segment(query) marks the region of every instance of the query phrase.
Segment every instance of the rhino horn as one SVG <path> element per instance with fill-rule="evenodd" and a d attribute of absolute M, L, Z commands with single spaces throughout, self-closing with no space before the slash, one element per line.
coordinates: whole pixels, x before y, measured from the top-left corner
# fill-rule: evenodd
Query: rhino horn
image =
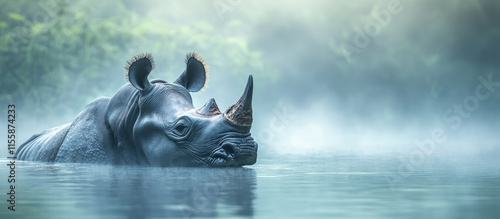
<path fill-rule="evenodd" d="M 216 103 L 214 98 L 211 98 L 204 106 L 197 110 L 198 113 L 202 115 L 209 116 L 213 116 L 221 114 L 221 113 L 218 107 L 217 103 Z"/>
<path fill-rule="evenodd" d="M 252 115 L 252 107 L 253 85 L 253 79 L 252 75 L 249 75 L 246 87 L 244 92 L 238 102 L 233 105 L 226 110 L 224 114 L 225 118 L 234 124 L 244 126 L 251 126 L 253 120 Z"/>

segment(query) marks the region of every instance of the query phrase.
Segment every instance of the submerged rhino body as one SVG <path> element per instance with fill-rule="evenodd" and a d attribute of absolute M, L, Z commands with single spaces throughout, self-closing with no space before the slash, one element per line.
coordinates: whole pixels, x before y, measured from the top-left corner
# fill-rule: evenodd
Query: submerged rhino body
<path fill-rule="evenodd" d="M 202 108 L 194 109 L 190 93 L 198 91 L 205 85 L 207 75 L 203 59 L 195 53 L 190 53 L 186 58 L 186 69 L 174 83 L 168 83 L 162 80 L 149 81 L 148 76 L 154 66 L 154 62 L 150 54 L 145 54 L 134 57 L 126 66 L 129 83 L 120 88 L 113 97 L 101 97 L 89 103 L 73 122 L 47 130 L 41 133 L 34 135 L 19 147 L 16 153 L 17 158 L 21 160 L 56 162 L 70 162 L 147 165 L 156 166 L 207 166 L 218 167 L 251 165 L 256 162 L 258 145 L 251 136 L 253 79 L 250 75 L 244 92 L 240 100 L 223 113 L 221 113 L 214 99 L 210 99 Z"/>

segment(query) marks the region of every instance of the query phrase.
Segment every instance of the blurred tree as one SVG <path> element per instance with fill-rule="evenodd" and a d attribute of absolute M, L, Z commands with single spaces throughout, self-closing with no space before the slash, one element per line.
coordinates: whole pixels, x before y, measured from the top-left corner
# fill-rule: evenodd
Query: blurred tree
<path fill-rule="evenodd" d="M 18 104 L 20 109 L 26 109 L 32 117 L 76 114 L 88 102 L 100 95 L 112 95 L 119 87 L 125 83 L 123 66 L 126 60 L 141 52 L 152 52 L 158 64 L 154 75 L 173 71 L 178 74 L 185 54 L 195 49 L 202 54 L 210 54 L 213 60 L 224 60 L 220 63 L 209 63 L 223 66 L 228 69 L 246 69 L 259 62 L 259 53 L 249 50 L 244 39 L 235 37 L 228 39 L 216 33 L 216 29 L 206 22 L 198 22 L 194 25 L 161 23 L 144 15 L 127 8 L 122 1 L 104 2 L 99 1 L 81 2 L 73 2 L 53 0 L 39 1 L 37 5 L 30 1 L 23 0 L 14 2 L 5 2 L 0 11 L 0 63 L 3 67 L 0 83 L 0 103 L 13 102 Z M 98 2 L 103 6 L 98 8 L 93 6 Z M 178 65 L 166 65 L 162 63 L 178 63 Z M 99 9 L 114 8 L 104 11 Z M 160 75 L 163 79 L 166 75 Z"/>

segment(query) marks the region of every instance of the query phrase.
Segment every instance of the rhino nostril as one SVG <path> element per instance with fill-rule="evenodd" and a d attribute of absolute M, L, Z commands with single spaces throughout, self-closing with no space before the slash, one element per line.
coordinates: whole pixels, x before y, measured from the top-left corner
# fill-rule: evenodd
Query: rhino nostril
<path fill-rule="evenodd" d="M 226 154 L 232 158 L 233 157 L 234 157 L 235 152 L 235 148 L 234 148 L 235 146 L 231 144 L 224 144 L 222 147 L 222 148 L 226 153 Z"/>

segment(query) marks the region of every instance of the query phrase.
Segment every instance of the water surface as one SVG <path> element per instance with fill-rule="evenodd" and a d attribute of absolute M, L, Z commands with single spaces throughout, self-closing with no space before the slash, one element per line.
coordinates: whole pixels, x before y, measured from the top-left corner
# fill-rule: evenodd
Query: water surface
<path fill-rule="evenodd" d="M 16 212 L 7 211 L 8 202 L 1 201 L 0 218 L 500 218 L 500 169 L 497 162 L 478 159 L 454 158 L 430 159 L 410 170 L 401 167 L 401 160 L 383 156 L 328 156 L 294 157 L 260 157 L 257 165 L 243 168 L 165 168 L 76 164 L 55 164 L 17 161 L 16 184 Z M 2 177 L 0 185 L 3 195 L 7 192 L 7 160 L 0 160 Z M 395 182 L 395 176 L 402 176 Z"/>

